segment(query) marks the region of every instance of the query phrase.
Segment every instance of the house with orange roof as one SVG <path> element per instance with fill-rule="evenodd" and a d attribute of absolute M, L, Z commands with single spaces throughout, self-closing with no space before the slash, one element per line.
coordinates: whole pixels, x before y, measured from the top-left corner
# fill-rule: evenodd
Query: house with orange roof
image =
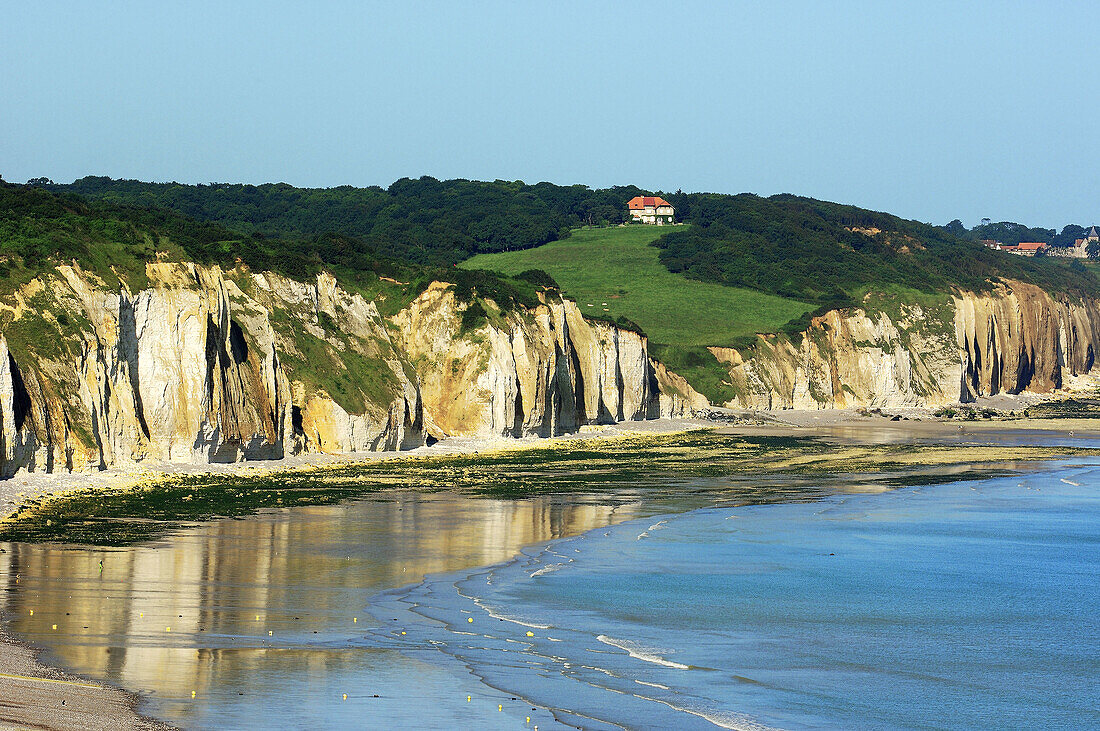
<path fill-rule="evenodd" d="M 673 223 L 674 215 L 674 209 L 672 205 L 659 196 L 637 196 L 628 201 L 628 211 L 633 221 L 648 224 L 661 225 Z"/>
<path fill-rule="evenodd" d="M 1001 245 L 1001 250 L 1020 255 L 1027 256 L 1035 256 L 1041 253 L 1045 253 L 1048 248 L 1048 244 L 1041 242 L 1022 242 L 1016 245 Z"/>

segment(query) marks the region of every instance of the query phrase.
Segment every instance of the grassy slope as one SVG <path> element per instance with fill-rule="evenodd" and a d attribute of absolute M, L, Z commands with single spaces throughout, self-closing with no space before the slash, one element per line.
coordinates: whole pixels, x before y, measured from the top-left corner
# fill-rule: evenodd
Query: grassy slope
<path fill-rule="evenodd" d="M 648 245 L 668 229 L 651 225 L 575 230 L 570 238 L 529 250 L 478 255 L 460 264 L 463 268 L 492 270 L 514 275 L 528 269 L 542 269 L 555 278 L 566 295 L 575 298 L 585 314 L 628 318 L 639 324 L 654 343 L 683 346 L 728 345 L 741 336 L 773 331 L 812 307 L 803 303 L 746 289 L 696 281 L 673 273 L 660 263 L 658 249 Z"/>

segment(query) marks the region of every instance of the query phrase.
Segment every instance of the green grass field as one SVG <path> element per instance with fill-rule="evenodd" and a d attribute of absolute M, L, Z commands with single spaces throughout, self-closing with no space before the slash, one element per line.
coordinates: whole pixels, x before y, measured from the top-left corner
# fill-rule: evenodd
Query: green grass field
<path fill-rule="evenodd" d="M 808 304 L 750 290 L 697 281 L 670 272 L 658 259 L 658 249 L 648 245 L 668 229 L 652 225 L 573 230 L 572 237 L 529 250 L 478 255 L 460 264 L 463 268 L 492 270 L 513 275 L 529 269 L 542 269 L 555 278 L 567 296 L 574 298 L 584 313 L 613 319 L 622 315 L 639 324 L 655 344 L 682 346 L 730 345 L 737 337 L 773 331 L 812 308 Z"/>

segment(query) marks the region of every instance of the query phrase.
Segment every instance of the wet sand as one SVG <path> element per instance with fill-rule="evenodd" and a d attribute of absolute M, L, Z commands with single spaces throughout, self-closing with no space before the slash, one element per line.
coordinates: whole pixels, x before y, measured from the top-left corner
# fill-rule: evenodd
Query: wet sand
<path fill-rule="evenodd" d="M 96 729 L 161 729 L 170 727 L 142 716 L 136 710 L 137 698 L 122 690 L 93 682 L 44 665 L 37 661 L 35 652 L 19 643 L 0 627 L 0 728 Z"/>

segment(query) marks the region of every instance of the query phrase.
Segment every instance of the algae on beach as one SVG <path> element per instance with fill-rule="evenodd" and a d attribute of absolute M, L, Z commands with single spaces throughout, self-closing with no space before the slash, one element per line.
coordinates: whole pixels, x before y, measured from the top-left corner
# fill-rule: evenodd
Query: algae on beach
<path fill-rule="evenodd" d="M 659 490 L 664 495 L 735 504 L 817 499 L 821 483 L 842 479 L 848 489 L 866 490 L 984 477 L 1009 471 L 1015 462 L 1096 455 L 1100 450 L 1063 447 L 886 444 L 852 446 L 820 437 L 735 434 L 703 430 L 675 434 L 551 441 L 534 446 L 469 454 L 419 456 L 250 474 L 169 476 L 136 486 L 80 491 L 56 498 L 29 502 L 0 526 L 0 541 L 59 542 L 102 545 L 125 545 L 151 539 L 190 522 L 246 515 L 261 510 L 334 503 L 385 490 L 451 491 L 472 496 L 516 498 L 542 494 L 571 494 L 609 504 L 631 502 L 646 490 Z"/>

